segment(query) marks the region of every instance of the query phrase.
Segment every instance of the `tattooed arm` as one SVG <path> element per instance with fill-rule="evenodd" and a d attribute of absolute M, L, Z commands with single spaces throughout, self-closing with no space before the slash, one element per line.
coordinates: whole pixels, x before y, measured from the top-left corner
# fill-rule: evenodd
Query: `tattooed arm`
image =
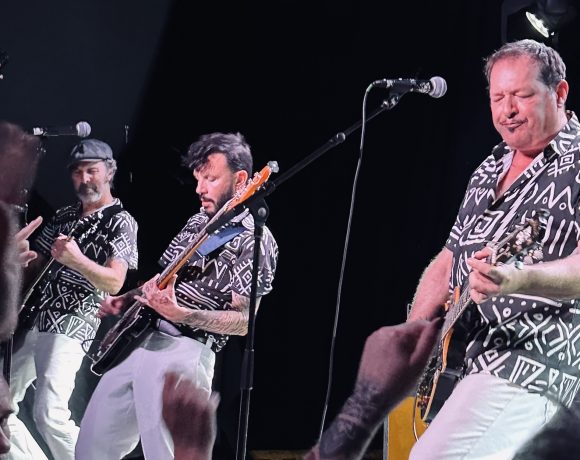
<path fill-rule="evenodd" d="M 204 330 L 221 334 L 234 335 L 246 335 L 248 331 L 248 326 L 250 298 L 232 292 L 232 297 L 231 310 L 223 311 L 195 310 L 188 309 L 185 317 L 177 322 L 194 327 L 198 327 Z M 256 303 L 256 312 L 259 305 L 261 298 L 257 298 Z"/>
<path fill-rule="evenodd" d="M 380 426 L 388 414 L 410 391 L 423 371 L 435 343 L 439 327 L 442 323 L 441 319 L 437 318 L 431 321 L 417 320 L 393 326 L 383 327 L 374 332 L 367 338 L 360 363 L 354 390 L 333 422 L 322 435 L 319 443 L 306 454 L 305 460 L 327 459 L 338 460 L 351 460 L 360 459 Z"/>
<path fill-rule="evenodd" d="M 176 278 L 175 274 L 164 289 L 158 289 L 156 282 L 159 275 L 157 275 L 142 286 L 142 295 L 135 295 L 135 299 L 148 305 L 169 321 L 203 329 L 209 332 L 231 335 L 247 335 L 248 326 L 250 299 L 233 292 L 231 310 L 224 311 L 200 310 L 194 310 L 178 305 L 174 289 Z M 256 306 L 256 312 L 261 299 L 257 297 Z"/>

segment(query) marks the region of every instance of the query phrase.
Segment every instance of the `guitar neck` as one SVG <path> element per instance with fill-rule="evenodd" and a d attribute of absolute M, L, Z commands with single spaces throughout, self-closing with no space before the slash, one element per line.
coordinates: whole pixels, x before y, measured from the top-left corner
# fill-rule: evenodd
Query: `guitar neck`
<path fill-rule="evenodd" d="M 52 258 L 45 265 L 39 273 L 32 282 L 23 297 L 21 301 L 21 310 L 29 299 L 39 283 L 44 277 L 47 272 L 54 263 L 56 259 Z"/>
<path fill-rule="evenodd" d="M 157 281 L 157 286 L 161 289 L 165 288 L 172 276 L 178 272 L 193 255 L 202 244 L 206 241 L 209 235 L 206 229 L 227 211 L 230 209 L 228 205 L 230 204 L 231 200 L 225 204 L 206 224 L 201 231 L 197 233 L 194 239 L 187 246 L 163 271 Z"/>
<path fill-rule="evenodd" d="M 459 318 L 463 313 L 471 301 L 469 293 L 470 289 L 468 280 L 464 284 L 460 294 L 454 301 L 451 305 L 445 316 L 443 327 L 442 325 L 441 340 L 444 340 L 447 334 L 455 324 Z"/>

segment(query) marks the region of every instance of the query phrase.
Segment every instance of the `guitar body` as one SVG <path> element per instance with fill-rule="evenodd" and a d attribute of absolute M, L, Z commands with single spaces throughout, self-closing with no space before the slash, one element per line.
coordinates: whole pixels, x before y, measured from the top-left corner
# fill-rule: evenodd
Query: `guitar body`
<path fill-rule="evenodd" d="M 91 366 L 91 371 L 99 376 L 116 365 L 127 357 L 136 347 L 145 336 L 145 333 L 149 328 L 153 321 L 155 316 L 153 311 L 136 301 L 125 313 L 107 332 L 100 344 L 99 348 L 93 357 L 93 362 Z"/>
<path fill-rule="evenodd" d="M 38 305 L 23 305 L 19 313 L 17 326 L 12 335 L 12 352 L 17 351 L 21 346 L 27 332 L 33 329 L 35 323 L 38 316 L 42 310 Z"/>
<path fill-rule="evenodd" d="M 463 315 L 462 320 L 457 322 L 441 339 L 436 355 L 432 358 L 419 384 L 416 399 L 417 408 L 422 420 L 426 423 L 430 423 L 440 410 L 462 376 L 464 371 L 464 360 L 467 343 L 469 315 L 467 310 Z M 453 298 L 453 303 L 445 306 L 448 311 L 460 300 L 460 289 L 455 288 Z"/>
<path fill-rule="evenodd" d="M 415 409 L 413 396 L 409 396 L 390 412 L 386 420 L 386 424 L 385 428 L 386 434 L 385 438 L 386 444 L 383 449 L 386 454 L 385 460 L 408 460 L 412 448 L 417 439 L 423 434 L 427 427 Z"/>

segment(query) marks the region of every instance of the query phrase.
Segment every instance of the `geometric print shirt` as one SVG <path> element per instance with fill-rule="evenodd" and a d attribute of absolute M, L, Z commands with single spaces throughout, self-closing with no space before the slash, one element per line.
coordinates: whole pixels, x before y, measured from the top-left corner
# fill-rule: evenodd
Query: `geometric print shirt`
<path fill-rule="evenodd" d="M 33 248 L 51 260 L 50 248 L 55 239 L 61 234 L 67 235 L 71 233 L 83 254 L 100 265 L 104 265 L 108 259 L 122 259 L 127 263 L 128 269 L 136 269 L 138 260 L 137 241 L 138 226 L 135 220 L 126 210 L 122 209 L 111 216 L 103 215 L 103 211 L 109 206 L 100 209 L 85 217 L 81 217 L 82 203 L 59 208 L 32 244 Z M 38 286 L 41 295 L 29 299 L 42 307 L 37 319 L 38 331 L 64 334 L 81 342 L 93 339 L 101 320 L 95 316 L 101 300 L 105 298 L 107 293 L 95 287 L 77 271 L 62 265 L 55 261 Z M 111 205 L 123 206 L 118 198 Z M 107 221 L 101 223 L 104 217 Z"/>
<path fill-rule="evenodd" d="M 541 246 L 524 259 L 524 263 L 540 263 L 563 258 L 575 251 L 580 237 L 580 124 L 575 114 L 569 110 L 567 124 L 538 158 L 517 178 L 504 195 L 496 199 L 496 188 L 511 163 L 513 152 L 504 142 L 498 144 L 472 175 L 446 245 L 454 253 L 449 290 L 463 286 L 470 271 L 465 260 L 491 242 L 498 242 L 540 209 L 550 211 Z M 580 299 L 565 300 L 520 294 L 493 296 L 477 306 L 471 301 L 467 309 L 472 319 L 465 360 L 465 374 L 486 373 L 505 379 L 530 391 L 547 395 L 569 406 L 580 385 Z"/>
<path fill-rule="evenodd" d="M 195 253 L 178 274 L 175 289 L 177 301 L 180 306 L 199 310 L 231 310 L 232 292 L 250 298 L 254 251 L 254 222 L 251 214 L 243 214 L 231 222 L 243 227 L 242 232 L 205 256 Z M 258 281 L 257 296 L 260 297 L 271 292 L 278 258 L 278 246 L 270 230 L 264 225 L 259 254 Z M 208 216 L 202 211 L 189 218 L 185 226 L 173 239 L 159 260 L 159 264 L 164 268 L 183 252 L 208 222 Z M 218 352 L 227 342 L 229 336 L 187 327 L 205 338 L 213 338 L 214 346 Z"/>

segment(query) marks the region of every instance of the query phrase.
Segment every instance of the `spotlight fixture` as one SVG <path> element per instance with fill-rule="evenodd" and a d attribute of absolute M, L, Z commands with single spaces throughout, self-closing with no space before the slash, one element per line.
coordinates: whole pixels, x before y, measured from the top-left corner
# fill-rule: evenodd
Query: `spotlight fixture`
<path fill-rule="evenodd" d="M 577 10 L 573 0 L 504 0 L 501 9 L 501 32 L 502 44 L 514 39 L 533 38 L 546 41 L 557 42 L 559 31 L 565 26 L 576 18 Z"/>
<path fill-rule="evenodd" d="M 555 34 L 549 30 L 544 23 L 543 20 L 534 13 L 529 11 L 525 12 L 526 17 L 532 26 L 544 37 L 549 38 L 549 36 Z"/>
<path fill-rule="evenodd" d="M 576 10 L 569 0 L 537 0 L 534 5 L 526 10 L 525 14 L 529 22 L 540 34 L 546 38 L 553 36 L 559 30 L 576 17 Z"/>

